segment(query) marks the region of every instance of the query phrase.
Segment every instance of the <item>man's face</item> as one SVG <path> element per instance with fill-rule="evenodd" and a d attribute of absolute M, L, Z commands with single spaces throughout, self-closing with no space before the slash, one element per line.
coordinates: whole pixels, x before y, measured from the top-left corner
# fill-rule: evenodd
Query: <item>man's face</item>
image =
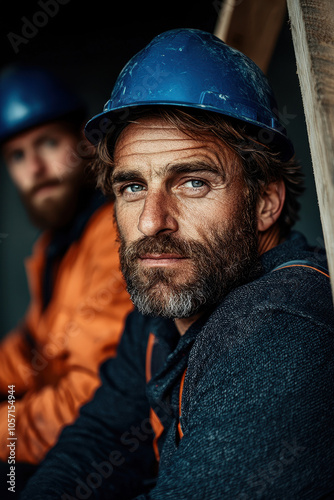
<path fill-rule="evenodd" d="M 257 239 L 255 209 L 245 200 L 241 171 L 236 155 L 209 136 L 204 140 L 195 140 L 159 119 L 146 118 L 126 127 L 117 141 L 114 156 L 113 186 L 116 197 L 115 209 L 121 244 L 120 253 L 122 269 L 133 301 L 142 313 L 177 318 L 190 317 L 217 303 L 232 288 L 246 281 L 257 263 Z"/>
<path fill-rule="evenodd" d="M 75 212 L 83 174 L 83 163 L 77 152 L 79 137 L 61 122 L 55 122 L 36 127 L 7 141 L 2 149 L 3 155 L 10 175 L 19 192 L 21 198 L 34 224 L 44 229 L 62 227 L 70 221 Z"/>

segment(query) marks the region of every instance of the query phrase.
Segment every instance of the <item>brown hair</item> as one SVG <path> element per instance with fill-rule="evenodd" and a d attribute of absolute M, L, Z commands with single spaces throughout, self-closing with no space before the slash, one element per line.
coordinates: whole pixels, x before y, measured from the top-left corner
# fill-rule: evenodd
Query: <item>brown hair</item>
<path fill-rule="evenodd" d="M 258 140 L 259 135 L 259 129 L 251 128 L 243 122 L 214 113 L 200 110 L 192 110 L 191 114 L 184 108 L 167 107 L 141 108 L 130 115 L 128 121 L 117 127 L 114 132 L 107 134 L 97 147 L 96 157 L 92 164 L 93 174 L 97 180 L 97 184 L 107 195 L 112 195 L 111 175 L 113 167 L 113 150 L 118 136 L 124 127 L 128 124 L 146 116 L 162 118 L 166 122 L 195 139 L 201 139 L 209 136 L 217 138 L 223 145 L 236 153 L 241 163 L 244 181 L 248 189 L 248 194 L 255 204 L 260 194 L 268 184 L 283 179 L 286 189 L 286 196 L 284 206 L 279 221 L 281 236 L 285 236 L 297 220 L 300 204 L 297 198 L 304 192 L 303 177 L 300 167 L 294 158 L 287 161 L 282 160 L 278 151 Z"/>

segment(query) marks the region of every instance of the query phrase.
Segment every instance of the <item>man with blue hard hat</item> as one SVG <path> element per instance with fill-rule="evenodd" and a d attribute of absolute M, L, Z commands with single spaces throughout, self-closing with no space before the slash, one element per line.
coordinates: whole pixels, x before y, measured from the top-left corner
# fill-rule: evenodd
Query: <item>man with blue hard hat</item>
<path fill-rule="evenodd" d="M 89 400 L 100 383 L 98 370 L 101 362 L 115 353 L 124 325 L 126 315 L 133 308 L 120 271 L 115 229 L 111 225 L 113 206 L 85 174 L 89 146 L 83 135 L 84 106 L 81 100 L 54 75 L 43 69 L 24 65 L 15 65 L 5 69 L 0 77 L 0 147 L 5 164 L 33 223 L 43 230 L 26 265 L 31 295 L 31 301 L 25 317 L 0 343 L 0 393 L 0 458 L 4 465 L 3 471 L 10 472 L 11 464 L 37 465 L 53 445 L 64 426 L 74 421 L 81 405 Z M 16 493 L 24 474 L 17 472 Z M 8 438 L 13 439 L 13 450 L 8 445 Z M 9 386 L 12 392 L 8 395 Z"/>
<path fill-rule="evenodd" d="M 101 367 L 102 384 L 92 401 L 82 408 L 77 422 L 66 428 L 23 494 L 22 500 L 71 499 L 76 498 L 157 500 L 176 499 L 328 499 L 334 489 L 333 396 L 333 349 L 334 315 L 325 255 L 311 249 L 302 235 L 291 230 L 298 214 L 298 196 L 302 191 L 302 176 L 293 156 L 293 147 L 278 119 L 274 97 L 264 75 L 253 62 L 212 35 L 198 30 L 178 29 L 161 34 L 130 60 L 120 74 L 103 112 L 86 123 L 86 137 L 98 147 L 93 167 L 101 187 L 115 197 L 115 215 L 119 234 L 121 267 L 136 310 L 130 315 L 116 356 Z"/>

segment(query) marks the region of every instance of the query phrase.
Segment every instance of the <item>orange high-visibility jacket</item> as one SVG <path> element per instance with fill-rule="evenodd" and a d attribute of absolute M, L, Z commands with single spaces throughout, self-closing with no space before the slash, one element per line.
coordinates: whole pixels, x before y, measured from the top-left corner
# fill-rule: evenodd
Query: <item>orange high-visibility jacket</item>
<path fill-rule="evenodd" d="M 125 288 L 125 284 L 119 269 L 118 249 L 113 218 L 112 204 L 106 203 L 91 216 L 79 240 L 72 244 L 60 262 L 51 299 L 46 309 L 42 312 L 42 290 L 41 281 L 45 260 L 45 251 L 50 239 L 45 232 L 35 245 L 33 255 L 26 263 L 32 302 L 22 325 L 7 335 L 0 345 L 0 391 L 2 402 L 0 406 L 0 460 L 6 460 L 9 452 L 8 439 L 15 423 L 15 444 L 16 460 L 32 463 L 39 463 L 46 453 L 55 443 L 63 427 L 75 420 L 82 404 L 91 399 L 100 382 L 98 372 L 100 364 L 108 357 L 115 355 L 127 315 L 133 307 Z M 10 409 L 7 401 L 8 385 L 15 385 L 15 412 L 10 401 Z M 8 426 L 8 418 L 14 419 Z"/>

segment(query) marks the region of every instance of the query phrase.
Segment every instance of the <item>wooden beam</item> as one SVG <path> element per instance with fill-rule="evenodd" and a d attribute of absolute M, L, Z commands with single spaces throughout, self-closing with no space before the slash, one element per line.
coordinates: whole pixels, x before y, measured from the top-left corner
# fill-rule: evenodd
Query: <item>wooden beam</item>
<path fill-rule="evenodd" d="M 334 278 L 334 5 L 333 0 L 288 0 L 287 3 L 290 20 L 298 73 L 302 96 L 311 154 L 322 225 L 330 273 Z M 332 289 L 334 293 L 334 279 L 332 278 Z"/>
<path fill-rule="evenodd" d="M 215 28 L 214 34 L 233 47 L 239 50 L 249 57 L 266 73 L 286 14 L 286 0 L 224 0 L 222 4 Z"/>

